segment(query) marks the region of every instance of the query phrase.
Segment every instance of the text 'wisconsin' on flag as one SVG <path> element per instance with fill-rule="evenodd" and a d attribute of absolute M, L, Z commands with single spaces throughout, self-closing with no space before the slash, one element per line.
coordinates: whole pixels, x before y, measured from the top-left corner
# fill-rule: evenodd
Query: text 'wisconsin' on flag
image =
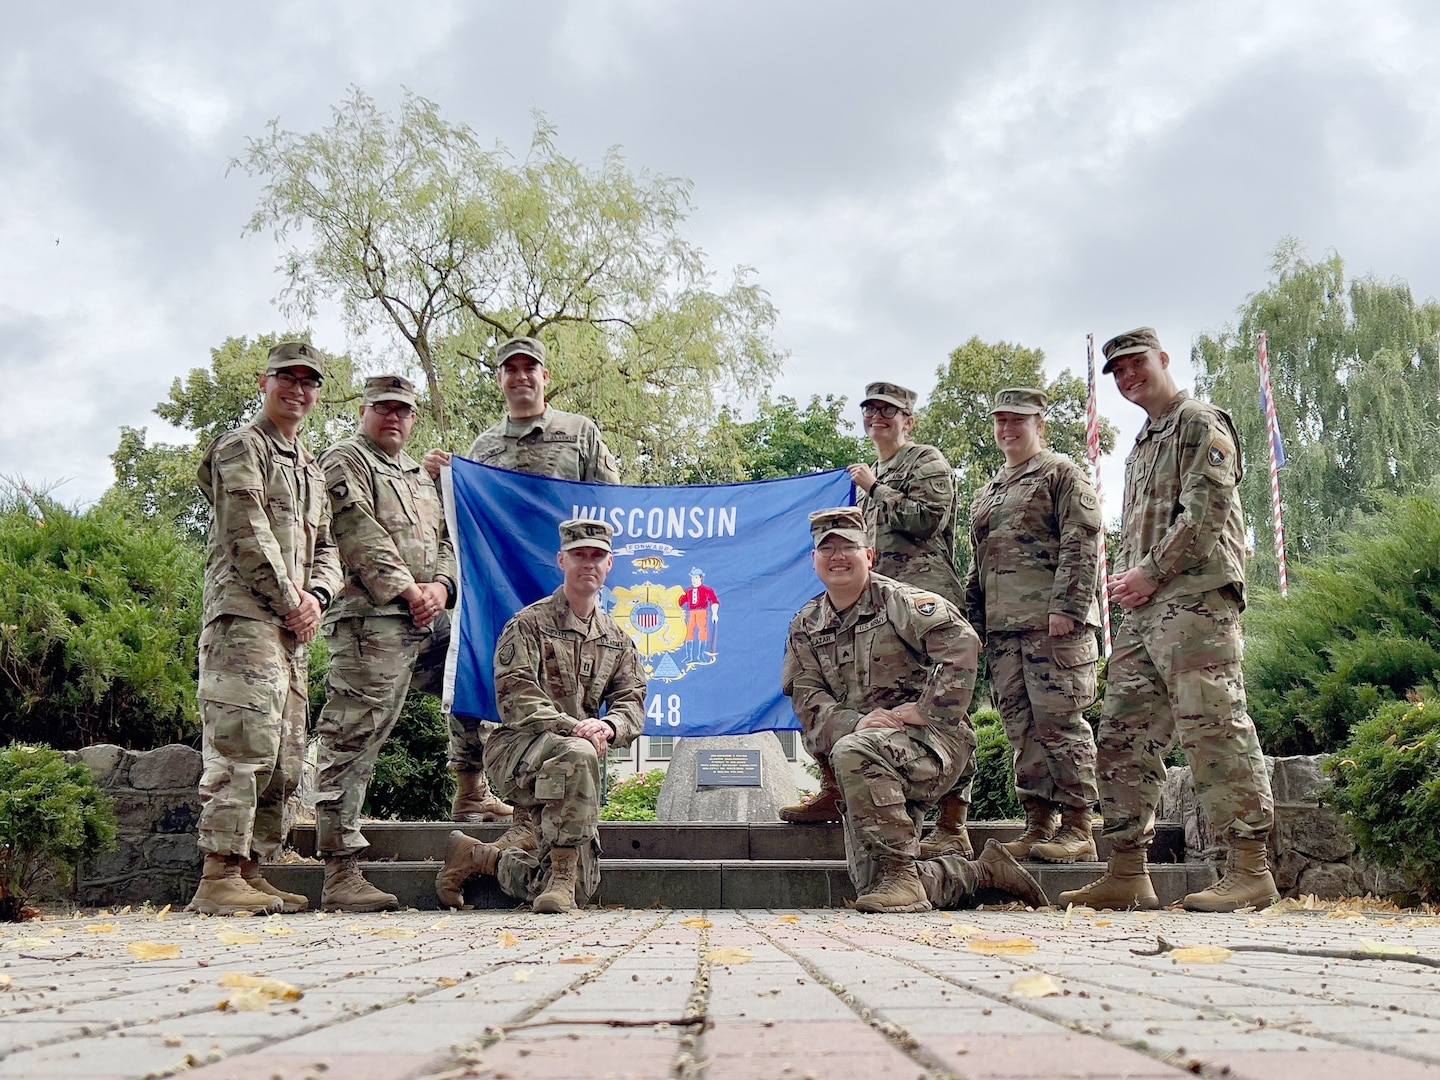
<path fill-rule="evenodd" d="M 447 678 L 447 698 L 458 715 L 495 720 L 493 652 L 504 623 L 524 606 L 552 593 L 563 581 L 556 559 L 559 522 L 572 518 L 604 520 L 614 528 L 614 564 L 599 602 L 637 644 L 649 682 L 646 733 L 690 737 L 738 734 L 799 727 L 779 684 L 788 625 L 799 608 L 822 590 L 811 561 L 810 511 L 854 503 L 854 487 L 843 469 L 790 479 L 716 486 L 632 487 L 549 479 L 483 465 L 453 457 L 447 501 L 462 578 Z"/>

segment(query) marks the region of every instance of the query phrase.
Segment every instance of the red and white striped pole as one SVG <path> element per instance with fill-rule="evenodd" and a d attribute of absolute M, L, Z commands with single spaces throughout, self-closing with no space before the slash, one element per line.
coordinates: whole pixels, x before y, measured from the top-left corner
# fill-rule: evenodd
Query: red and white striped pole
<path fill-rule="evenodd" d="M 1279 479 L 1279 469 L 1282 464 L 1283 451 L 1270 374 L 1268 351 L 1268 334 L 1262 331 L 1259 338 L 1258 356 L 1261 382 L 1261 391 L 1266 421 L 1270 466 L 1274 528 L 1274 537 L 1279 573 L 1279 587 L 1282 598 L 1288 598 L 1288 580 L 1284 536 L 1283 513 Z"/>
<path fill-rule="evenodd" d="M 1100 604 L 1105 656 L 1110 656 L 1112 642 L 1108 585 L 1109 567 L 1103 509 L 1103 498 L 1100 465 L 1100 428 L 1095 380 L 1094 349 L 1094 333 L 1087 335 L 1087 457 L 1092 467 L 1093 483 L 1100 506 L 1102 522 L 1100 537 Z"/>

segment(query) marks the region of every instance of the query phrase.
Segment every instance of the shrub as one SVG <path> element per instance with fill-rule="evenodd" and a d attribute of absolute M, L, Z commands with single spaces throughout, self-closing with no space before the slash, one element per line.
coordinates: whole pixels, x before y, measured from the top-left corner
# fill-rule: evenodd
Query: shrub
<path fill-rule="evenodd" d="M 68 884 L 78 861 L 114 849 L 117 826 L 111 799 L 100 791 L 90 771 L 81 764 L 68 765 L 60 752 L 50 748 L 16 743 L 0 750 L 0 921 L 16 921 L 24 915 L 27 898 L 52 879 Z"/>
<path fill-rule="evenodd" d="M 991 709 L 977 711 L 972 717 L 977 736 L 976 769 L 970 817 L 974 820 L 1014 819 L 1023 816 L 1023 811 L 1013 783 L 1012 750 L 998 711 Z"/>
<path fill-rule="evenodd" d="M 665 770 L 655 769 L 610 784 L 606 802 L 600 814 L 601 820 L 620 821 L 652 821 L 657 820 L 655 807 L 666 775 Z"/>
<path fill-rule="evenodd" d="M 0 710 L 9 737 L 67 749 L 106 741 L 138 749 L 194 738 L 197 733 L 196 670 L 204 554 L 163 523 L 136 523 L 111 507 L 99 506 L 81 512 L 24 488 L 0 489 Z"/>
<path fill-rule="evenodd" d="M 447 770 L 449 727 L 440 700 L 432 695 L 411 690 L 392 734 L 378 758 L 374 775 L 368 790 L 364 814 L 379 819 L 440 821 L 449 820 L 456 781 Z"/>
<path fill-rule="evenodd" d="M 1409 872 L 1427 897 L 1440 897 L 1440 704 L 1433 700 L 1388 702 L 1353 730 L 1349 742 L 1327 762 L 1327 769 L 1335 781 L 1330 803 L 1343 813 L 1362 852 L 1374 862 Z"/>

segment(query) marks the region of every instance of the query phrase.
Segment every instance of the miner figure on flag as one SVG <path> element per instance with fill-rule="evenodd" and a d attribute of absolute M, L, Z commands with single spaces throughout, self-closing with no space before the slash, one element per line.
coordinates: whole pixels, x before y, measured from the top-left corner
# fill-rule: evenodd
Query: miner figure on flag
<path fill-rule="evenodd" d="M 706 652 L 714 659 L 716 652 L 713 629 L 717 628 L 720 602 L 714 590 L 704 584 L 704 571 L 697 567 L 690 570 L 690 588 L 680 597 L 679 606 L 687 611 L 687 622 L 684 657 L 686 663 L 698 664 L 703 662 Z"/>

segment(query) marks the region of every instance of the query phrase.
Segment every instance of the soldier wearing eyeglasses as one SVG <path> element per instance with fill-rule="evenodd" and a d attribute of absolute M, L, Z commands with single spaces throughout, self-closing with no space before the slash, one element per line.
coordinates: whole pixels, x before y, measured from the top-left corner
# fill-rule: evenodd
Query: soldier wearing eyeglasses
<path fill-rule="evenodd" d="M 328 448 L 320 458 L 330 499 L 334 535 L 346 572 L 344 587 L 326 618 L 325 631 L 331 655 L 327 700 L 319 720 L 320 765 L 316 806 L 317 852 L 326 859 L 323 910 L 371 911 L 398 907 L 398 898 L 369 884 L 357 864 L 368 843 L 360 829 L 360 813 L 379 753 L 395 726 L 412 682 L 438 693 L 449 636 L 448 610 L 456 598 L 456 563 L 435 481 L 404 449 L 416 422 L 415 386 L 401 376 L 385 375 L 367 379 L 363 393 L 359 433 Z"/>
<path fill-rule="evenodd" d="M 197 470 L 197 484 L 212 509 L 204 592 L 204 623 L 199 642 L 199 701 L 204 761 L 197 840 L 204 855 L 204 872 L 191 907 L 201 913 L 230 915 L 303 910 L 307 898 L 278 890 L 260 875 L 259 858 L 273 856 L 281 846 L 283 802 L 298 786 L 304 751 L 308 701 L 308 644 L 318 632 L 323 612 L 343 585 L 340 564 L 330 530 L 330 509 L 320 468 L 298 438 L 304 420 L 318 402 L 324 371 L 324 357 L 310 344 L 291 340 L 274 346 L 259 384 L 264 397 L 260 414 L 249 424 L 214 440 Z"/>

